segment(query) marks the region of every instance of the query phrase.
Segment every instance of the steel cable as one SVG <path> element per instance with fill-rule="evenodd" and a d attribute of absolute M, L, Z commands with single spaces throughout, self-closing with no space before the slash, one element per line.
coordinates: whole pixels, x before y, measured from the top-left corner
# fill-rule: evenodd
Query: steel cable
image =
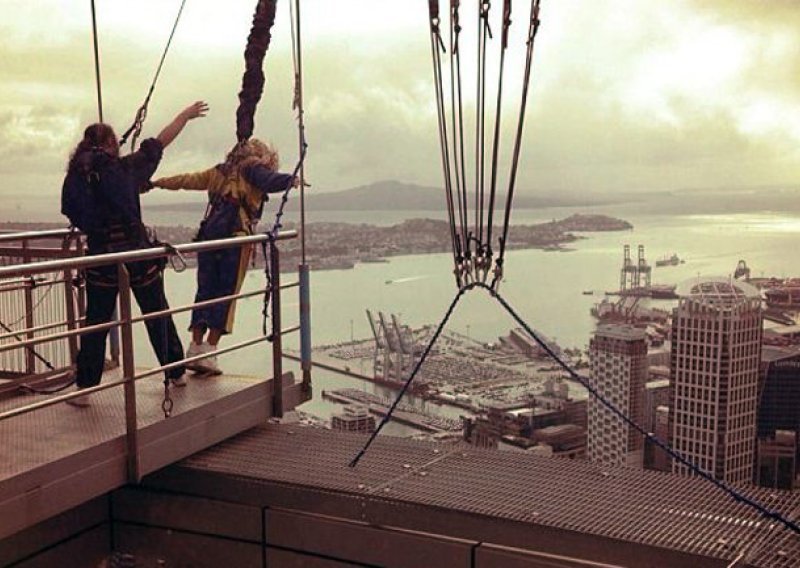
<path fill-rule="evenodd" d="M 439 5 L 438 0 L 429 0 L 429 17 L 431 50 L 433 66 L 439 134 L 439 141 L 444 179 L 444 187 L 453 254 L 454 268 L 454 274 L 458 288 L 462 286 L 461 270 L 461 247 L 456 227 L 454 201 L 452 193 L 452 185 L 445 110 L 444 109 L 444 99 L 440 50 L 444 51 L 444 46 L 440 33 Z"/>
<path fill-rule="evenodd" d="M 517 127 L 512 159 L 512 163 L 507 192 L 502 236 L 499 240 L 500 249 L 496 263 L 497 267 L 491 286 L 495 288 L 502 277 L 502 268 L 509 229 L 512 205 L 519 160 L 523 130 L 532 64 L 534 42 L 540 23 L 538 15 L 539 11 L 540 0 L 532 0 L 527 44 L 525 69 L 523 79 L 523 86 Z"/>
<path fill-rule="evenodd" d="M 142 104 L 137 111 L 133 122 L 129 128 L 124 133 L 119 142 L 120 147 L 125 145 L 129 136 L 133 135 L 131 142 L 131 151 L 135 151 L 136 141 L 140 134 L 147 115 L 147 109 L 165 60 L 186 2 L 186 0 L 182 0 L 181 4 L 163 52 L 147 94 Z"/>

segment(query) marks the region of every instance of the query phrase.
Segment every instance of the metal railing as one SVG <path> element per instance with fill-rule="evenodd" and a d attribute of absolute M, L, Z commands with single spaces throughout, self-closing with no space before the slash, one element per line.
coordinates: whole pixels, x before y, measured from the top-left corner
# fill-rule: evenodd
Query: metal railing
<path fill-rule="evenodd" d="M 77 353 L 78 343 L 77 337 L 68 337 L 37 347 L 19 345 L 22 341 L 35 339 L 42 332 L 57 328 L 76 329 L 82 320 L 85 299 L 79 287 L 75 286 L 73 271 L 54 269 L 43 273 L 0 279 L 0 376 L 8 382 L 4 388 L 13 388 L 19 382 L 56 375 L 70 367 Z M 84 252 L 84 243 L 79 233 L 65 229 L 47 231 L 0 234 L 0 266 L 27 265 L 36 262 L 82 256 Z"/>
<path fill-rule="evenodd" d="M 139 477 L 135 381 L 202 359 L 204 354 L 157 366 L 137 373 L 134 354 L 133 325 L 202 307 L 260 295 L 269 294 L 271 305 L 271 328 L 268 334 L 263 333 L 217 350 L 216 354 L 223 354 L 268 341 L 272 341 L 273 375 L 273 416 L 283 416 L 283 395 L 282 336 L 300 331 L 301 350 L 309 356 L 302 361 L 303 376 L 302 387 L 307 394 L 311 391 L 310 335 L 308 311 L 308 267 L 300 265 L 299 281 L 280 284 L 280 255 L 277 241 L 297 238 L 297 231 L 281 231 L 274 240 L 268 235 L 262 234 L 171 246 L 164 246 L 98 255 L 78 256 L 83 254 L 82 241 L 67 230 L 18 233 L 0 236 L 0 255 L 18 255 L 24 262 L 0 267 L 0 299 L 5 287 L 24 293 L 47 278 L 50 286 L 63 285 L 66 318 L 60 313 L 55 316 L 56 321 L 47 321 L 54 313 L 36 314 L 42 306 L 31 296 L 30 302 L 24 304 L 25 327 L 3 332 L 0 336 L 0 362 L 4 354 L 25 351 L 29 360 L 49 345 L 69 345 L 70 359 L 58 362 L 64 368 L 70 368 L 75 360 L 79 336 L 92 332 L 119 329 L 120 337 L 122 379 L 105 382 L 93 387 L 54 396 L 0 413 L 1 421 L 59 404 L 77 397 L 123 386 L 124 392 L 129 480 L 137 481 Z M 267 245 L 271 277 L 267 285 L 258 289 L 144 314 L 134 317 L 131 310 L 131 285 L 126 263 L 244 246 Z M 119 316 L 117 320 L 95 325 L 80 325 L 85 299 L 77 291 L 73 276 L 88 268 L 112 265 L 117 267 L 119 296 Z M 300 305 L 299 324 L 281 329 L 281 290 L 299 287 Z M 61 237 L 64 243 L 74 240 L 79 243 L 76 249 L 49 256 L 30 246 L 32 240 Z M 34 382 L 45 374 L 34 361 L 25 376 L 28 381 Z M 167 390 L 165 394 L 165 417 L 169 415 Z M 2 247 L 4 243 L 20 243 L 15 247 Z M 0 311 L 0 319 L 7 317 L 5 311 Z"/>

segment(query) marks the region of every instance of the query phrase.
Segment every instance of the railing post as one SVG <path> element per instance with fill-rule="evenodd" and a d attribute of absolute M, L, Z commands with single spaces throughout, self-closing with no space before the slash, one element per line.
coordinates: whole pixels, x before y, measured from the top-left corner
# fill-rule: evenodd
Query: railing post
<path fill-rule="evenodd" d="M 115 363 L 115 366 L 119 366 L 120 360 L 120 335 L 119 328 L 115 327 L 109 330 L 109 340 L 110 358 L 113 363 Z M 116 307 L 112 315 L 112 320 L 116 320 L 119 321 L 120 317 L 120 312 Z"/>
<path fill-rule="evenodd" d="M 24 312 L 25 327 L 30 328 L 34 326 L 32 281 L 28 281 L 24 286 L 23 290 L 24 302 L 23 308 Z M 35 366 L 34 349 L 29 348 L 25 350 L 25 373 L 32 376 L 35 372 Z M 21 244 L 23 259 L 23 264 L 27 264 L 31 262 L 31 258 L 27 239 L 24 239 Z M 27 339 L 34 339 L 34 333 L 28 331 L 25 335 Z"/>
<path fill-rule="evenodd" d="M 65 304 L 67 320 L 67 329 L 71 331 L 75 329 L 79 326 L 76 315 L 76 304 L 74 294 L 74 286 L 72 278 L 73 273 L 71 269 L 66 269 L 63 271 L 65 300 Z M 69 362 L 71 366 L 76 364 L 78 349 L 78 340 L 77 336 L 72 336 L 68 340 L 70 358 Z M 72 244 L 74 239 L 80 239 L 80 237 L 69 236 L 64 238 L 62 245 L 62 250 L 66 252 L 70 250 Z"/>
<path fill-rule="evenodd" d="M 138 432 L 136 398 L 134 377 L 135 373 L 132 326 L 131 317 L 131 298 L 130 277 L 124 263 L 118 263 L 119 310 L 121 318 L 122 375 L 125 380 L 124 389 L 124 394 L 126 425 L 127 469 L 129 482 L 137 484 L 140 480 L 139 456 L 138 447 Z"/>
<path fill-rule="evenodd" d="M 311 379 L 311 369 L 312 367 L 311 348 L 310 295 L 309 266 L 305 263 L 301 263 L 298 268 L 299 279 L 300 309 L 300 332 L 301 354 L 302 386 L 303 392 L 310 393 L 312 388 Z"/>
<path fill-rule="evenodd" d="M 270 269 L 272 290 L 270 294 L 271 302 L 273 359 L 273 403 L 272 416 L 281 418 L 283 415 L 282 347 L 281 326 L 280 287 L 280 273 L 279 250 L 274 240 L 270 240 Z"/>

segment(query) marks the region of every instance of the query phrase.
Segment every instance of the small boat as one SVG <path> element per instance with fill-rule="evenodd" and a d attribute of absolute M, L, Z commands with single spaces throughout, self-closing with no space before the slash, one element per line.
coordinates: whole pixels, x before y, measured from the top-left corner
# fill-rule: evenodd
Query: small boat
<path fill-rule="evenodd" d="M 656 261 L 656 267 L 672 266 L 676 266 L 684 262 L 679 258 L 677 254 L 674 253 L 670 256 L 666 256 Z"/>

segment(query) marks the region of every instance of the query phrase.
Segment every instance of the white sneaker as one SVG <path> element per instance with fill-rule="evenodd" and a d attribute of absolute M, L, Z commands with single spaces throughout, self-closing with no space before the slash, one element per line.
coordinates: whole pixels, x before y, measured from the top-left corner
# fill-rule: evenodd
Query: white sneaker
<path fill-rule="evenodd" d="M 216 348 L 209 345 L 209 352 L 212 353 L 202 360 L 203 365 L 205 373 L 216 375 L 222 374 L 222 371 L 219 366 L 218 361 L 217 355 L 215 354 Z"/>
<path fill-rule="evenodd" d="M 186 358 L 189 358 L 201 355 L 206 353 L 210 350 L 211 346 L 205 343 L 199 344 L 192 342 L 186 352 Z M 186 368 L 192 371 L 201 373 L 205 371 L 206 366 L 204 358 L 198 360 L 186 363 Z"/>
<path fill-rule="evenodd" d="M 90 394 L 85 394 L 68 400 L 67 399 L 66 403 L 73 406 L 81 408 L 85 408 L 91 406 Z"/>

